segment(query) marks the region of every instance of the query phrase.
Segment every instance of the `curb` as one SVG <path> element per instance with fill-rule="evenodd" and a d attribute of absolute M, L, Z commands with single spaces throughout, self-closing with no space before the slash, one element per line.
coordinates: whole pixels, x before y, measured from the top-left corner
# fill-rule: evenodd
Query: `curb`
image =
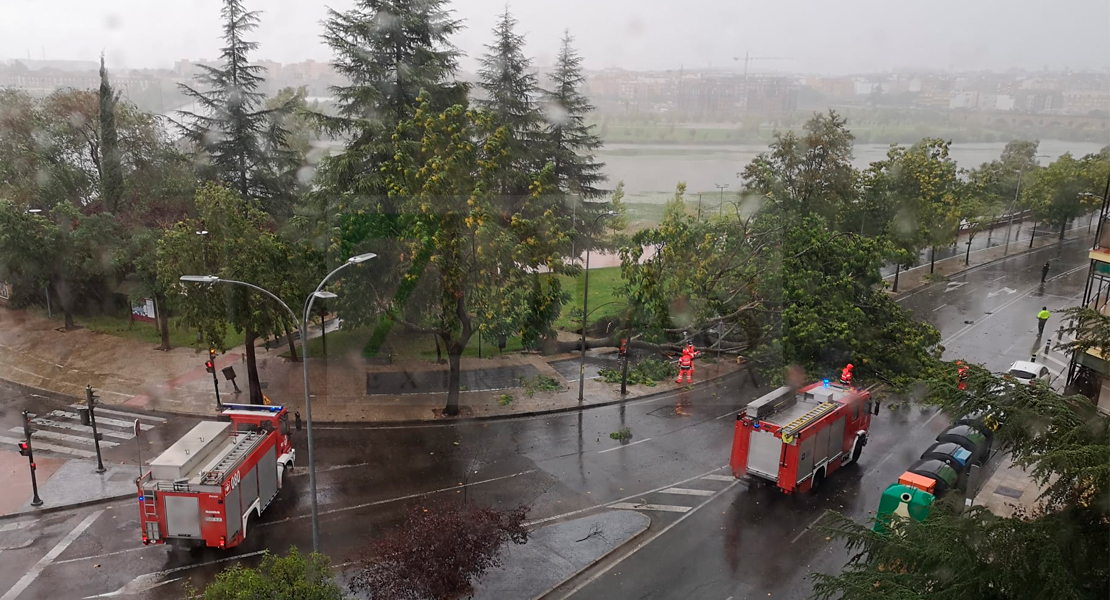
<path fill-rule="evenodd" d="M 1013 258 L 1056 247 L 1060 244 L 1058 240 L 1057 243 L 1030 249 L 1026 249 L 1020 252 L 1002 257 L 976 265 L 954 273 L 945 277 L 946 279 L 966 274 L 981 268 L 985 267 Z M 934 281 L 918 287 L 901 292 L 888 292 L 896 301 L 900 301 L 941 282 L 942 281 Z M 1073 241 L 1081 238 L 1083 236 L 1078 236 L 1071 238 L 1066 238 L 1063 242 Z M 893 276 L 883 277 L 884 282 Z"/>
<path fill-rule="evenodd" d="M 546 590 L 533 597 L 532 600 L 541 600 L 549 595 L 556 590 L 579 576 L 584 572 L 593 567 L 630 543 L 637 540 L 649 530 L 653 522 L 650 516 L 639 511 L 636 511 L 648 519 L 647 524 L 639 531 L 623 542 L 606 552 L 590 563 L 577 570 Z"/>
<path fill-rule="evenodd" d="M 427 426 L 456 423 L 503 420 L 557 414 L 581 410 L 611 406 L 627 402 L 646 400 L 680 391 L 679 389 L 661 391 L 634 397 L 614 399 L 596 403 L 503 414 L 435 419 L 415 419 L 391 421 L 378 421 L 372 420 L 354 421 L 314 419 L 314 423 L 355 427 L 359 425 L 383 427 L 394 426 L 398 427 Z M 80 398 L 0 378 L 0 380 L 14 386 L 29 389 L 49 398 L 65 401 L 81 401 Z M 164 417 L 188 417 L 205 418 L 204 414 L 155 411 L 126 407 L 127 411 Z M 703 380 L 688 386 L 692 391 L 746 372 L 740 369 L 725 374 Z"/>
<path fill-rule="evenodd" d="M 31 508 L 24 510 L 0 515 L 0 520 L 3 520 L 27 516 L 43 515 L 90 506 L 102 503 L 126 499 L 134 497 L 134 493 L 128 493 L 67 504 L 57 505 L 41 508 Z"/>

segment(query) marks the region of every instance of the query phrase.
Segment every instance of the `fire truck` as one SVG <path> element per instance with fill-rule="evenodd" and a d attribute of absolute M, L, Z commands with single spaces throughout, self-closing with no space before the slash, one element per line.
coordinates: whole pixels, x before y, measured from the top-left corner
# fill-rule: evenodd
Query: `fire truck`
<path fill-rule="evenodd" d="M 217 421 L 203 421 L 148 464 L 150 470 L 137 479 L 143 544 L 163 544 L 168 542 L 175 546 L 231 548 L 245 540 L 249 516 L 261 515 L 274 499 L 282 485 L 284 472 L 295 462 L 295 451 L 291 445 L 287 411 L 281 406 L 226 404 Z"/>
<path fill-rule="evenodd" d="M 785 386 L 771 392 L 753 402 L 737 415 L 730 464 L 734 477 L 760 478 L 775 483 L 783 493 L 804 492 L 818 488 L 826 477 L 844 465 L 857 461 L 866 443 L 872 414 L 879 412 L 877 403 L 873 404 L 868 391 L 824 380 L 796 390 Z"/>

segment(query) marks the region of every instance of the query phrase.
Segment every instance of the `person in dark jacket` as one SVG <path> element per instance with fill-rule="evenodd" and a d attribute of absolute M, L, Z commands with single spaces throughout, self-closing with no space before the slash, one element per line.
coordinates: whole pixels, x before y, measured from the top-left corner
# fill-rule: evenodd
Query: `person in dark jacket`
<path fill-rule="evenodd" d="M 1041 272 L 1041 283 L 1045 282 L 1050 269 L 1050 262 L 1046 262 L 1043 266 Z"/>

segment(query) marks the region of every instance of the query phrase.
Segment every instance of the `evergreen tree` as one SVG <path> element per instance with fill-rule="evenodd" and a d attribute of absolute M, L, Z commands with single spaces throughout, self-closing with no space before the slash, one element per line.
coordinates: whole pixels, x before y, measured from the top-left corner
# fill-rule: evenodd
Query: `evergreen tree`
<path fill-rule="evenodd" d="M 552 89 L 543 93 L 549 114 L 546 132 L 548 156 L 553 165 L 555 174 L 563 190 L 586 200 L 592 200 L 603 196 L 606 192 L 596 186 L 607 180 L 602 171 L 604 164 L 596 161 L 593 153 L 603 144 L 591 126 L 586 124 L 586 117 L 594 108 L 580 90 L 585 80 L 581 67 L 582 59 L 571 45 L 573 39 L 568 30 L 564 35 L 554 71 L 550 76 Z"/>
<path fill-rule="evenodd" d="M 286 141 L 287 130 L 273 119 L 274 112 L 284 110 L 263 108 L 264 94 L 258 90 L 263 81 L 264 68 L 249 62 L 247 54 L 257 48 L 257 43 L 245 40 L 245 36 L 258 26 L 258 11 L 246 11 L 241 0 L 224 0 L 222 11 L 225 45 L 221 51 L 222 64 L 218 67 L 199 65 L 202 71 L 196 78 L 205 91 L 180 83 L 181 91 L 201 107 L 201 112 L 179 111 L 183 121 L 180 126 L 209 164 L 207 177 L 221 181 L 247 198 L 258 198 L 266 211 L 272 214 L 288 213 L 290 188 L 295 176 L 295 154 L 289 151 Z"/>
<path fill-rule="evenodd" d="M 119 208 L 123 192 L 123 170 L 115 117 L 118 95 L 113 90 L 109 81 L 104 59 L 102 54 L 100 69 L 99 110 L 100 140 L 101 144 L 100 169 L 101 198 L 105 210 L 114 214 Z"/>
<path fill-rule="evenodd" d="M 491 125 L 494 129 L 501 129 L 506 149 L 512 158 L 513 168 L 508 169 L 499 183 L 500 193 L 514 196 L 526 194 L 530 181 L 522 175 L 543 166 L 544 154 L 542 147 L 543 116 L 538 105 L 541 95 L 536 74 L 532 70 L 531 60 L 523 54 L 524 37 L 515 32 L 517 21 L 506 8 L 493 30 L 494 42 L 486 46 L 488 52 L 481 60 L 479 85 L 486 97 L 476 103 L 490 113 Z"/>

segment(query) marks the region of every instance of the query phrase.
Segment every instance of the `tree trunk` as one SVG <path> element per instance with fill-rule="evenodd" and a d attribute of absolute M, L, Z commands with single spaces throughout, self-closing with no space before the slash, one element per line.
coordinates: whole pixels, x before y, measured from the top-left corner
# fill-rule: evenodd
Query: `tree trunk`
<path fill-rule="evenodd" d="M 296 345 L 290 331 L 287 320 L 282 320 L 282 326 L 288 342 L 290 351 L 290 355 L 293 362 L 299 362 L 298 354 L 296 349 Z M 305 337 L 305 332 L 301 332 L 302 341 Z"/>
<path fill-rule="evenodd" d="M 1060 232 L 1059 237 L 1059 241 L 1063 241 L 1065 237 L 1067 222 L 1063 222 L 1065 223 L 1062 223 Z"/>
<path fill-rule="evenodd" d="M 900 263 L 896 263 L 896 268 L 893 285 L 892 291 L 897 293 L 898 288 L 900 269 Z"/>
<path fill-rule="evenodd" d="M 448 345 L 449 374 L 448 383 L 448 394 L 447 403 L 444 410 L 444 414 L 448 416 L 457 416 L 459 412 L 460 386 L 461 376 L 461 357 L 463 349 L 463 344 L 460 343 Z"/>
<path fill-rule="evenodd" d="M 438 336 L 433 334 L 433 338 L 435 342 L 437 360 L 436 358 L 436 364 L 443 364 L 442 354 Z"/>
<path fill-rule="evenodd" d="M 934 273 L 935 263 L 935 254 L 936 246 L 932 246 L 930 256 L 931 263 L 930 264 L 930 274 Z"/>
<path fill-rule="evenodd" d="M 64 327 L 67 332 L 76 328 L 73 316 L 73 302 L 71 293 L 68 282 L 63 279 L 55 286 L 56 291 L 62 306 L 64 317 Z"/>
<path fill-rule="evenodd" d="M 167 351 L 171 349 L 168 325 L 168 309 L 165 297 L 161 294 L 154 294 L 155 309 L 161 340 L 159 349 L 163 351 Z"/>
<path fill-rule="evenodd" d="M 245 330 L 245 345 L 246 367 L 249 385 L 249 400 L 251 404 L 263 404 L 262 392 L 259 380 L 255 351 L 255 343 L 257 339 L 257 335 L 253 330 L 249 328 Z"/>

